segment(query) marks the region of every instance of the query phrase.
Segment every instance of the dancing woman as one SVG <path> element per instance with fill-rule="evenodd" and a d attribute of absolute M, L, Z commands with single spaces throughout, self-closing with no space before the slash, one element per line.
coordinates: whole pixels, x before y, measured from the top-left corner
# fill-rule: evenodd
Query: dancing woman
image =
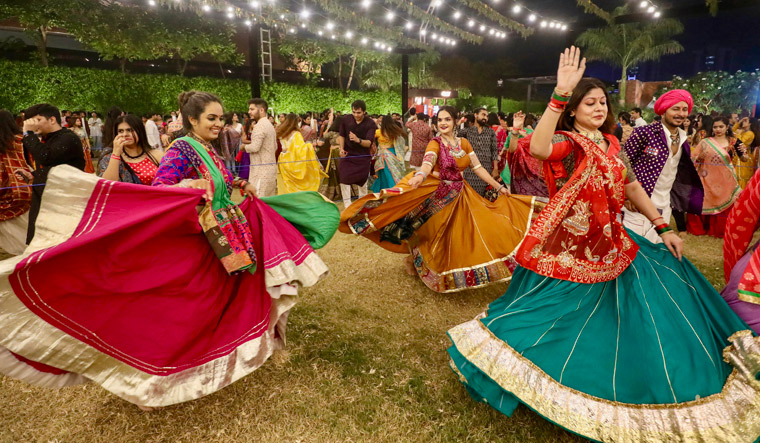
<path fill-rule="evenodd" d="M 281 143 L 283 148 L 278 160 L 279 175 L 282 184 L 278 183 L 278 194 L 284 194 L 301 191 L 318 191 L 322 176 L 328 176 L 323 172 L 312 144 L 306 143 L 298 127 L 298 116 L 292 113 L 287 115 L 284 122 L 276 128 L 277 136 Z"/>
<path fill-rule="evenodd" d="M 375 139 L 376 137 L 378 152 L 374 167 L 377 178 L 371 185 L 371 190 L 376 193 L 384 189 L 390 188 L 396 185 L 403 177 L 406 170 L 404 159 L 405 148 L 404 129 L 397 123 L 393 119 L 389 114 L 382 117 L 380 128 L 376 130 Z"/>
<path fill-rule="evenodd" d="M 733 136 L 727 116 L 720 116 L 715 119 L 708 137 L 703 139 L 692 151 L 692 158 L 704 188 L 704 199 L 702 213 L 702 221 L 707 234 L 719 238 L 724 236 L 725 226 L 728 212 L 741 191 L 736 171 L 731 156 L 738 156 L 743 163 L 748 163 L 750 159 L 745 146 Z"/>
<path fill-rule="evenodd" d="M 57 387 L 90 381 L 141 407 L 167 406 L 208 395 L 255 371 L 277 349 L 284 345 L 286 320 L 299 286 L 310 287 L 326 274 L 327 268 L 311 247 L 322 247 L 338 227 L 338 209 L 314 192 L 272 198 L 266 202 L 254 196 L 249 183 L 233 180 L 214 147 L 222 127 L 222 105 L 217 97 L 208 93 L 192 91 L 179 95 L 185 136 L 175 140 L 165 153 L 152 187 L 101 179 L 62 165 L 51 170 L 37 224 L 38 232 L 22 256 L 0 262 L 0 372 L 34 384 Z M 238 206 L 229 200 L 233 185 L 249 196 Z M 81 272 L 83 263 L 98 267 L 98 272 Z"/>
<path fill-rule="evenodd" d="M 158 166 L 164 154 L 162 150 L 152 149 L 148 142 L 145 127 L 140 118 L 132 114 L 116 117 L 113 126 L 114 134 L 111 134 L 113 148 L 107 148 L 101 157 L 98 167 L 102 178 L 128 183 L 151 185 L 158 170 Z"/>
<path fill-rule="evenodd" d="M 756 333 L 760 332 L 760 250 L 758 246 L 760 242 L 753 242 L 753 237 L 760 224 L 760 174 L 755 174 L 750 180 L 729 212 L 725 231 L 723 252 L 724 258 L 724 273 L 727 284 L 721 294 L 728 304 Z"/>
<path fill-rule="evenodd" d="M 530 140 L 531 154 L 542 159 L 564 159 L 571 177 L 561 189 L 549 183 L 551 199 L 536 220 L 517 253 L 518 267 L 506 294 L 494 302 L 479 317 L 449 330 L 451 366 L 471 395 L 509 416 L 521 402 L 552 422 L 588 439 L 605 441 L 754 441 L 760 434 L 760 389 L 750 362 L 760 357 L 760 342 L 698 271 L 681 257 L 682 241 L 664 222 L 635 176 L 614 135 L 614 119 L 603 82 L 593 79 L 581 80 L 586 64 L 575 47 L 560 56 L 556 92 Z M 653 244 L 623 228 L 620 211 L 626 198 L 657 224 L 664 244 Z"/>
<path fill-rule="evenodd" d="M 393 252 L 410 254 L 407 263 L 409 274 L 417 273 L 428 287 L 437 292 L 453 292 L 509 280 L 514 266 L 513 253 L 527 231 L 534 208 L 533 197 L 511 196 L 504 185 L 499 185 L 482 166 L 466 139 L 455 137 L 453 132 L 458 116 L 457 110 L 449 105 L 439 109 L 437 121 L 441 136 L 434 139 L 428 145 L 420 171 L 407 175 L 397 186 L 360 198 L 341 214 L 340 232 L 362 235 L 384 248 Z M 501 196 L 492 203 L 479 196 L 463 179 L 462 171 L 469 168 L 484 181 L 496 189 Z"/>

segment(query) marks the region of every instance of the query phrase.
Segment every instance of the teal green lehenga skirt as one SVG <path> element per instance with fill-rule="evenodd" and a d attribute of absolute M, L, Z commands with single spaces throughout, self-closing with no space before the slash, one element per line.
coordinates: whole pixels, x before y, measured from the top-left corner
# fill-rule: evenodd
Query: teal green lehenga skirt
<path fill-rule="evenodd" d="M 475 400 L 483 401 L 509 416 L 521 402 L 547 419 L 575 433 L 597 441 L 755 441 L 760 434 L 760 383 L 754 378 L 760 367 L 760 342 L 689 261 L 678 262 L 663 245 L 654 245 L 638 235 L 628 232 L 641 249 L 633 263 L 615 280 L 594 284 L 581 284 L 542 276 L 523 268 L 517 268 L 507 293 L 489 305 L 488 310 L 475 319 L 451 329 L 448 334 L 453 343 L 449 350 L 452 367 Z"/>

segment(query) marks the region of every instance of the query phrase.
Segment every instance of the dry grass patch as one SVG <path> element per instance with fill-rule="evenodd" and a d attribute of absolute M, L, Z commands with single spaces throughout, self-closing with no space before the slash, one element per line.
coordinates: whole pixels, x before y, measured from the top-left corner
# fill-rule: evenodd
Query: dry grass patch
<path fill-rule="evenodd" d="M 405 275 L 400 255 L 391 254 L 359 238 L 338 234 L 320 254 L 331 269 L 331 275 L 317 286 L 304 291 L 300 301 L 289 317 L 288 345 L 259 370 L 223 390 L 199 400 L 146 413 L 94 385 L 52 390 L 37 388 L 0 376 L 0 441 L 144 442 L 351 441 L 440 441 L 573 442 L 579 438 L 551 424 L 523 406 L 509 419 L 482 404 L 475 403 L 448 368 L 446 329 L 473 318 L 506 290 L 506 283 L 475 291 L 443 295 L 430 292 L 418 279 Z M 722 286 L 722 244 L 718 239 L 688 237 L 687 254 L 718 288 Z"/>

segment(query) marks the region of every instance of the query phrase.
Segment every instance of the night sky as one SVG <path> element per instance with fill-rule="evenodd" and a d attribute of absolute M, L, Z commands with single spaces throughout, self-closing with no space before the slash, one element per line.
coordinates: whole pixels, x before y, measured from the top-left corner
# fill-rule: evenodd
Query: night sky
<path fill-rule="evenodd" d="M 671 0 L 670 6 L 665 2 L 656 2 L 666 11 L 670 8 L 682 8 L 678 17 L 685 26 L 685 32 L 675 38 L 686 48 L 683 53 L 662 58 L 658 63 L 648 63 L 640 67 L 637 78 L 645 81 L 668 80 L 674 75 L 691 76 L 702 70 L 709 69 L 704 64 L 705 58 L 711 55 L 715 57 L 714 70 L 753 70 L 760 67 L 760 0 L 722 0 L 720 13 L 715 18 L 709 15 L 703 0 Z M 531 9 L 556 19 L 564 19 L 572 29 L 563 32 L 547 29 L 539 30 L 525 40 L 513 34 L 507 41 L 486 42 L 481 46 L 468 46 L 464 52 L 460 49 L 456 52 L 467 53 L 472 60 L 487 60 L 499 57 L 509 58 L 514 62 L 518 77 L 555 75 L 559 52 L 586 28 L 605 25 L 602 20 L 583 12 L 574 0 L 530 0 Z M 620 71 L 600 63 L 594 63 L 588 66 L 587 74 L 612 83 L 619 79 Z M 621 0 L 598 0 L 594 2 L 608 11 L 622 4 Z M 499 11 L 508 16 L 511 3 L 504 2 Z"/>

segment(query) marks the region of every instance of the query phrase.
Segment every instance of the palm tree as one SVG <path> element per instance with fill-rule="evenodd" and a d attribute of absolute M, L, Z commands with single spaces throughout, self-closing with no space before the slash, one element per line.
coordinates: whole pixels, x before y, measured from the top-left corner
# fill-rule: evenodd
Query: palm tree
<path fill-rule="evenodd" d="M 680 53 L 684 50 L 683 46 L 671 38 L 683 32 L 684 28 L 680 21 L 676 19 L 661 19 L 654 22 L 613 24 L 600 28 L 588 29 L 578 37 L 577 44 L 585 50 L 585 55 L 588 60 L 597 60 L 606 62 L 614 66 L 623 68 L 620 83 L 620 91 L 621 103 L 625 103 L 627 74 L 628 69 L 634 67 L 643 62 L 659 60 L 664 55 Z M 613 13 L 614 18 L 628 13 L 627 7 L 619 7 Z"/>

